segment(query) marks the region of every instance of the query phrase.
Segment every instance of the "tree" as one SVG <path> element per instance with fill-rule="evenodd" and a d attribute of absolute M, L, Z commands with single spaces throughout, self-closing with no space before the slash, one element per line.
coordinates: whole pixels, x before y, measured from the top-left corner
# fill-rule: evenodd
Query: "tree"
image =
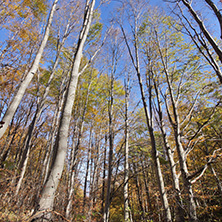
<path fill-rule="evenodd" d="M 131 30 L 133 34 L 134 39 L 134 47 L 135 55 L 132 54 L 132 50 L 130 47 L 129 42 L 126 35 L 122 25 L 120 24 L 121 28 L 130 56 L 138 78 L 138 82 L 140 89 L 140 91 L 145 113 L 147 126 L 149 132 L 151 143 L 152 149 L 151 153 L 154 164 L 159 189 L 161 197 L 161 199 L 165 214 L 165 216 L 164 220 L 169 221 L 173 220 L 172 219 L 168 201 L 165 189 L 164 184 L 163 178 L 160 165 L 159 156 L 158 152 L 156 148 L 156 142 L 154 134 L 153 121 L 153 114 L 152 107 L 151 102 L 152 104 L 152 98 L 151 85 L 149 85 L 149 101 L 148 99 L 149 109 L 146 101 L 145 94 L 143 84 L 141 76 L 140 62 L 139 55 L 139 43 L 138 34 L 139 24 L 138 24 L 140 16 L 141 16 L 144 5 L 143 2 L 136 2 L 139 4 L 135 8 L 131 1 L 129 1 L 129 8 L 131 11 L 134 25 Z"/>
<path fill-rule="evenodd" d="M 220 83 L 222 83 L 222 76 L 220 67 L 217 62 L 217 60 L 213 55 L 212 56 L 213 52 L 218 56 L 220 62 L 222 63 L 222 52 L 219 45 L 205 25 L 203 19 L 198 15 L 199 13 L 192 6 L 191 1 L 185 0 L 181 0 L 183 1 L 176 1 L 180 12 L 181 13 L 177 14 L 180 19 L 184 18 L 185 22 L 186 23 L 182 22 L 182 23 L 192 40 L 196 45 L 199 50 L 207 60 L 211 66 L 212 66 L 215 71 L 217 76 L 219 79 Z M 205 0 L 205 2 L 209 5 L 211 9 L 214 13 L 219 22 L 220 26 L 220 28 L 222 23 L 221 14 L 216 5 L 210 0 Z M 186 7 L 192 16 L 195 21 L 201 32 L 200 34 L 197 29 L 194 25 L 193 26 L 186 15 L 184 15 L 183 10 L 180 5 L 180 2 Z M 200 46 L 198 44 L 199 42 Z"/>
<path fill-rule="evenodd" d="M 56 7 L 58 0 L 55 0 L 52 5 L 48 20 L 46 26 L 43 39 L 42 38 L 41 44 L 40 46 L 30 69 L 23 81 L 21 82 L 19 87 L 13 98 L 13 99 L 8 107 L 6 112 L 2 120 L 2 122 L 4 122 L 3 126 L 0 130 L 0 138 L 2 137 L 5 132 L 17 109 L 28 86 L 36 72 L 39 66 L 40 60 L 42 56 L 44 48 L 45 48 L 47 41 L 49 37 L 50 29 L 52 23 L 54 12 L 56 11 Z"/>
<path fill-rule="evenodd" d="M 63 108 L 61 115 L 61 117 L 55 145 L 56 146 L 57 154 L 50 173 L 42 192 L 42 195 L 39 202 L 39 211 L 43 211 L 52 210 L 55 195 L 59 182 L 60 178 L 61 178 L 65 160 L 67 148 L 67 140 L 70 121 L 72 109 L 75 97 L 75 93 L 78 81 L 79 73 L 79 68 L 82 55 L 83 47 L 87 37 L 89 30 L 92 18 L 94 6 L 95 4 L 95 0 L 91 1 L 87 0 L 85 7 L 84 18 L 83 25 L 79 37 L 76 50 L 73 61 L 71 73 L 67 91 Z"/>

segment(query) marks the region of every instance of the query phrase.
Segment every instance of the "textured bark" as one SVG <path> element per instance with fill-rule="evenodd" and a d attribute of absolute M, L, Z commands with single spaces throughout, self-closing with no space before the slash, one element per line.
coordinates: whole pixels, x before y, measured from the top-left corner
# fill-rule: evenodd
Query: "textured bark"
<path fill-rule="evenodd" d="M 40 60 L 42 56 L 43 52 L 44 49 L 48 40 L 49 35 L 52 22 L 54 13 L 56 11 L 56 7 L 58 0 L 56 0 L 53 2 L 45 30 L 45 32 L 40 46 L 34 60 L 32 65 L 28 73 L 22 82 L 21 82 L 19 87 L 9 106 L 8 107 L 6 112 L 2 120 L 4 123 L 2 128 L 0 128 L 0 138 L 2 137 L 14 115 L 17 109 L 28 86 L 36 72 L 39 66 Z"/>
<path fill-rule="evenodd" d="M 53 118 L 51 130 L 50 129 L 51 133 L 49 139 L 47 142 L 45 155 L 44 159 L 43 168 L 44 176 L 43 183 L 44 185 L 49 175 L 51 167 L 51 163 L 53 163 L 54 158 L 53 158 L 56 154 L 56 150 L 52 148 L 56 147 L 55 146 L 54 139 L 59 126 L 59 119 L 61 115 L 63 104 L 64 106 L 64 101 L 67 88 L 63 86 L 67 79 L 67 75 L 66 78 L 64 78 L 60 86 L 58 102 L 57 103 L 57 107 Z"/>
<path fill-rule="evenodd" d="M 50 173 L 42 192 L 42 195 L 40 200 L 39 205 L 40 206 L 39 211 L 43 211 L 52 210 L 56 191 L 63 171 L 66 156 L 67 148 L 67 144 L 68 134 L 71 117 L 72 107 L 73 107 L 78 80 L 79 74 L 79 68 L 82 55 L 83 47 L 87 37 L 89 30 L 92 18 L 94 5 L 95 5 L 95 0 L 91 2 L 88 0 L 86 2 L 83 24 L 78 41 L 76 52 L 74 58 L 69 82 L 61 117 L 57 136 L 55 146 L 57 146 L 57 154 Z"/>
<path fill-rule="evenodd" d="M 176 146 L 178 156 L 179 160 L 181 175 L 182 175 L 183 183 L 186 193 L 187 197 L 188 209 L 188 213 L 190 221 L 197 221 L 196 206 L 193 193 L 191 181 L 189 178 L 189 174 L 187 165 L 186 160 L 187 155 L 182 145 L 181 134 L 181 125 L 179 117 L 178 109 L 177 108 L 179 96 L 178 95 L 176 100 L 174 96 L 172 84 L 170 80 L 170 76 L 168 72 L 167 65 L 164 58 L 160 44 L 157 33 L 156 31 L 156 39 L 158 48 L 160 55 L 161 61 L 163 66 L 163 70 L 165 75 L 168 89 L 169 93 L 169 99 L 171 103 L 172 107 L 172 113 L 174 114 L 171 114 L 169 105 L 166 97 L 164 98 L 166 107 L 166 111 L 171 125 L 173 129 Z M 191 111 L 192 113 L 192 108 Z"/>

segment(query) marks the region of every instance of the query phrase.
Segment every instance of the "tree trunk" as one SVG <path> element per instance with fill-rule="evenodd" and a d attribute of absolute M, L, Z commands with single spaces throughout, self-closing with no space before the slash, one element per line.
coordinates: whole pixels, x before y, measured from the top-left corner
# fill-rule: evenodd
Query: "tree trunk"
<path fill-rule="evenodd" d="M 184 187 L 186 191 L 188 202 L 188 212 L 190 220 L 191 221 L 197 221 L 196 209 L 196 205 L 194 199 L 193 191 L 192 190 L 192 186 L 191 182 L 189 178 L 189 174 L 186 161 L 186 155 L 181 142 L 181 133 L 180 129 L 181 129 L 178 112 L 177 109 L 175 100 L 173 96 L 171 82 L 170 84 L 168 73 L 166 72 L 167 81 L 169 89 L 171 102 L 173 107 L 173 110 L 174 122 L 173 122 L 171 117 L 170 116 L 171 121 L 170 121 L 174 131 L 174 135 L 177 151 L 178 156 L 180 165 L 180 169 L 183 180 Z M 169 109 L 168 111 L 167 110 L 169 116 Z M 169 106 L 167 106 L 168 110 Z"/>
<path fill-rule="evenodd" d="M 213 2 L 214 1 L 209 0 L 205 0 L 207 4 L 211 7 L 215 14 L 217 18 L 220 25 L 221 33 L 220 39 L 221 38 L 222 40 L 222 15 L 220 11 Z"/>
<path fill-rule="evenodd" d="M 17 184 L 16 191 L 16 195 L 17 195 L 21 186 L 22 182 L 26 169 L 29 157 L 30 151 L 30 145 L 33 133 L 36 125 L 42 113 L 45 103 L 46 99 L 48 95 L 51 83 L 54 77 L 57 66 L 58 66 L 59 58 L 61 52 L 67 36 L 69 24 L 69 22 L 66 27 L 66 29 L 61 42 L 58 47 L 57 50 L 56 58 L 52 68 L 51 73 L 44 92 L 43 96 L 40 101 L 37 105 L 37 108 L 33 119 L 29 127 L 25 142 L 24 147 L 23 155 L 18 167 L 19 170 L 22 170 L 19 181 Z"/>
<path fill-rule="evenodd" d="M 83 109 L 83 111 L 80 122 L 80 126 L 77 143 L 75 147 L 75 144 L 73 140 L 73 151 L 71 160 L 70 175 L 71 181 L 70 181 L 68 198 L 68 202 L 66 210 L 66 216 L 68 219 L 71 211 L 72 196 L 73 198 L 74 188 L 75 169 L 77 162 L 77 157 L 79 150 L 80 144 L 81 144 L 83 128 L 84 128 L 85 116 L 87 109 L 88 102 L 90 90 L 91 85 L 92 81 L 92 73 L 91 71 L 90 76 L 87 91 L 87 92 Z"/>
<path fill-rule="evenodd" d="M 16 111 L 28 86 L 36 72 L 39 66 L 40 60 L 42 56 L 43 52 L 44 49 L 48 40 L 49 35 L 53 17 L 55 10 L 56 12 L 56 7 L 58 0 L 54 0 L 49 16 L 45 30 L 45 32 L 40 46 L 34 60 L 32 65 L 28 73 L 22 82 L 21 82 L 19 87 L 9 106 L 8 107 L 6 112 L 2 120 L 4 123 L 2 128 L 0 128 L 0 138 L 3 136 L 6 130 Z"/>
<path fill-rule="evenodd" d="M 94 123 L 91 123 L 90 131 L 88 148 L 87 155 L 86 170 L 84 185 L 84 189 L 83 192 L 84 190 L 83 201 L 83 208 L 82 210 L 84 216 L 85 213 L 86 197 L 87 187 L 88 177 L 89 173 L 90 157 L 92 150 L 92 146 L 91 148 L 92 144 L 92 124 Z"/>
<path fill-rule="evenodd" d="M 161 131 L 164 144 L 168 159 L 170 166 L 170 170 L 172 177 L 172 183 L 174 190 L 176 198 L 176 216 L 175 221 L 177 222 L 181 222 L 185 221 L 184 214 L 183 202 L 182 201 L 180 188 L 179 181 L 179 177 L 176 172 L 176 164 L 173 157 L 173 153 L 168 142 L 167 136 L 164 123 L 162 110 L 161 103 L 159 95 L 159 89 L 154 79 L 154 86 L 156 93 L 157 102 L 158 106 L 158 110 L 159 122 L 159 126 Z"/>
<path fill-rule="evenodd" d="M 138 201 L 139 203 L 140 221 L 145 221 L 145 213 L 142 200 L 142 196 L 143 196 L 141 191 L 139 190 L 141 190 L 141 186 L 140 186 L 138 174 L 137 169 L 138 169 L 135 163 L 133 161 L 134 175 L 134 181 L 136 185 L 136 189 Z"/>
<path fill-rule="evenodd" d="M 187 7 L 193 17 L 198 25 L 199 25 L 200 29 L 210 44 L 213 48 L 215 52 L 218 56 L 221 63 L 222 63 L 222 52 L 218 45 L 214 39 L 210 34 L 204 25 L 203 21 L 199 18 L 198 14 L 195 12 L 190 3 L 186 0 L 182 0 L 183 4 Z M 221 84 L 222 82 L 222 76 L 218 76 L 220 79 Z M 208 5 L 210 2 L 211 1 L 207 1 Z M 221 20 L 221 16 L 220 14 L 220 18 Z M 222 21 L 220 20 L 219 20 L 220 22 Z"/>
<path fill-rule="evenodd" d="M 112 171 L 113 165 L 112 167 L 113 161 L 113 157 L 114 141 L 113 122 L 113 92 L 114 82 L 115 64 L 115 49 L 113 50 L 112 61 L 112 67 L 110 79 L 110 98 L 108 102 L 108 106 L 109 124 L 109 147 L 108 166 L 108 173 L 107 184 L 106 197 L 105 208 L 103 218 L 104 216 L 104 222 L 108 222 L 109 220 L 109 211 L 111 199 L 111 187 Z"/>
<path fill-rule="evenodd" d="M 124 218 L 125 222 L 131 222 L 130 210 L 129 201 L 128 186 L 129 188 L 129 125 L 128 114 L 129 96 L 129 76 L 127 76 L 127 79 L 125 85 L 125 153 L 124 172 L 124 189 L 123 187 L 124 193 Z"/>
<path fill-rule="evenodd" d="M 57 154 L 54 162 L 49 176 L 43 189 L 41 198 L 39 202 L 39 207 L 40 205 L 39 211 L 43 211 L 52 210 L 56 191 L 62 174 L 66 156 L 68 134 L 71 116 L 72 109 L 73 107 L 78 80 L 79 74 L 79 68 L 81 60 L 83 48 L 86 38 L 88 34 L 92 18 L 94 5 L 95 5 L 95 0 L 93 0 L 90 4 L 90 0 L 87 0 L 86 3 L 84 17 L 83 25 L 81 30 L 73 63 L 71 73 L 70 79 L 66 95 L 61 117 L 57 136 L 55 146 L 57 146 Z"/>
<path fill-rule="evenodd" d="M 101 201 L 102 199 L 101 208 L 101 215 L 104 215 L 105 214 L 105 210 L 104 206 L 105 202 L 105 188 L 106 184 L 105 180 L 106 176 L 106 163 L 107 147 L 107 135 L 105 135 L 105 142 L 103 156 L 103 173 L 102 182 L 103 180 L 102 188 Z"/>
<path fill-rule="evenodd" d="M 163 219 L 167 222 L 171 222 L 172 220 L 171 214 L 167 197 L 167 195 L 165 190 L 163 178 L 161 170 L 159 158 L 158 153 L 156 148 L 156 144 L 155 140 L 153 127 L 152 122 L 152 109 L 151 105 L 152 101 L 151 102 L 152 97 L 151 92 L 151 85 L 149 91 L 150 116 L 148 112 L 147 103 L 145 97 L 141 75 L 140 65 L 139 58 L 139 50 L 138 35 L 137 37 L 138 30 L 137 17 L 135 17 L 135 22 L 134 20 L 135 25 L 134 30 L 132 30 L 134 34 L 134 41 L 135 59 L 133 56 L 132 51 L 130 47 L 124 30 L 122 26 L 121 27 L 125 42 L 129 52 L 132 62 L 137 74 L 138 82 L 140 88 L 140 92 L 143 104 L 143 106 L 145 114 L 147 127 L 148 129 L 151 142 L 152 151 L 151 152 L 156 174 L 159 189 L 161 198 L 162 205 L 164 210 L 165 219 Z"/>

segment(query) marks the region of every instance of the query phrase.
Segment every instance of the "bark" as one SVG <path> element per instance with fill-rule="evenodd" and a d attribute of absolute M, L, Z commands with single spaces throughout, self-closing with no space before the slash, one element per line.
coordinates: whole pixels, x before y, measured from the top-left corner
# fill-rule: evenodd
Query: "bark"
<path fill-rule="evenodd" d="M 69 23 L 68 23 L 65 30 L 62 40 L 59 44 L 57 48 L 57 51 L 56 58 L 53 65 L 50 76 L 45 89 L 43 96 L 40 100 L 41 101 L 37 104 L 37 108 L 33 119 L 29 127 L 25 142 L 23 151 L 23 155 L 18 167 L 19 170 L 22 170 L 19 180 L 17 184 L 16 191 L 16 195 L 18 195 L 19 190 L 21 186 L 27 166 L 28 161 L 30 152 L 30 145 L 34 130 L 37 123 L 41 115 L 49 92 L 50 86 L 54 77 L 56 69 L 58 65 L 59 61 L 59 57 L 66 39 L 68 37 L 67 32 L 68 34 Z M 59 43 L 59 38 L 58 41 Z"/>
<path fill-rule="evenodd" d="M 86 216 L 86 220 L 87 222 L 91 222 L 92 218 L 92 214 L 93 206 L 94 208 L 97 201 L 96 198 L 96 194 L 98 191 L 99 170 L 99 166 L 100 148 L 101 134 L 101 130 L 100 129 L 98 137 L 97 136 L 95 133 L 96 139 L 96 156 L 95 158 L 93 157 L 94 153 L 93 154 L 93 149 L 91 149 L 90 158 L 91 161 L 90 166 L 90 177 L 89 198 L 89 203 L 88 212 Z M 94 163 L 93 165 L 93 161 L 94 159 Z M 99 142 L 98 139 L 96 138 L 99 138 Z"/>
<path fill-rule="evenodd" d="M 125 84 L 125 154 L 124 173 L 124 189 L 123 187 L 124 193 L 124 218 L 125 222 L 131 222 L 130 210 L 129 201 L 128 186 L 129 188 L 129 125 L 128 114 L 129 96 L 129 76 L 127 77 L 127 81 Z"/>
<path fill-rule="evenodd" d="M 104 206 L 105 202 L 105 186 L 106 170 L 106 162 L 107 148 L 106 150 L 107 144 L 107 135 L 105 135 L 105 144 L 103 158 L 103 175 L 102 179 L 103 183 L 102 188 L 101 201 L 102 199 L 101 208 L 101 215 L 104 215 L 105 214 L 105 210 Z"/>
<path fill-rule="evenodd" d="M 97 143 L 96 148 L 97 146 L 96 153 L 96 157 L 94 166 L 93 179 L 93 205 L 97 204 L 96 203 L 96 201 L 98 197 L 99 180 L 99 176 L 101 171 L 101 167 L 100 167 L 101 162 L 100 157 L 101 159 L 101 143 L 102 139 L 101 126 L 99 130 L 99 135 L 96 135 L 97 141 Z"/>
<path fill-rule="evenodd" d="M 66 210 L 66 217 L 69 218 L 71 210 L 71 205 L 74 191 L 74 187 L 75 169 L 77 162 L 77 157 L 79 150 L 80 144 L 81 144 L 83 128 L 84 128 L 85 117 L 87 109 L 88 102 L 90 91 L 92 80 L 92 69 L 91 71 L 88 85 L 86 97 L 81 118 L 79 133 L 77 142 L 76 147 L 74 141 L 73 142 L 73 150 L 71 163 L 70 172 L 70 177 L 71 179 L 69 187 L 68 202 Z"/>
<path fill-rule="evenodd" d="M 222 40 L 222 15 L 220 11 L 213 2 L 214 1 L 209 0 L 205 0 L 207 4 L 211 7 L 215 14 L 217 18 L 220 25 L 221 33 L 220 39 L 221 38 Z"/>
<path fill-rule="evenodd" d="M 155 81 L 154 83 L 154 87 L 156 92 L 156 96 L 158 107 L 158 109 L 159 125 L 161 132 L 164 144 L 168 159 L 170 167 L 170 171 L 172 176 L 172 183 L 174 190 L 176 198 L 176 216 L 175 221 L 180 222 L 181 222 L 185 221 L 184 214 L 183 201 L 182 201 L 180 188 L 179 181 L 179 177 L 176 172 L 176 164 L 173 157 L 173 153 L 168 142 L 166 131 L 164 123 L 162 110 L 158 87 Z"/>
<path fill-rule="evenodd" d="M 181 127 L 180 122 L 175 100 L 173 96 L 172 89 L 168 76 L 166 72 L 167 77 L 167 81 L 169 89 L 170 94 L 170 98 L 173 108 L 173 113 L 174 121 L 173 123 L 172 117 L 168 117 L 171 119 L 170 121 L 174 131 L 174 135 L 178 156 L 180 165 L 180 169 L 183 180 L 184 187 L 186 191 L 188 202 L 188 212 L 190 220 L 191 221 L 197 221 L 196 206 L 193 193 L 192 186 L 191 182 L 189 178 L 189 174 L 186 161 L 186 153 L 184 149 L 183 148 L 181 140 Z M 167 104 L 167 110 L 169 116 L 169 107 Z"/>
<path fill-rule="evenodd" d="M 186 0 L 182 0 L 183 4 L 187 7 L 189 11 L 195 20 L 196 22 L 199 26 L 204 35 L 210 44 L 213 48 L 216 54 L 218 55 L 219 59 L 221 62 L 222 64 L 222 52 L 218 45 L 214 39 L 208 31 L 205 26 L 203 22 L 198 15 L 194 10 L 191 5 L 191 3 L 190 3 Z"/>
<path fill-rule="evenodd" d="M 29 110 L 27 114 L 27 116 L 20 117 L 22 118 L 26 117 L 25 123 L 24 124 L 22 128 L 22 130 L 19 141 L 17 145 L 18 146 L 14 159 L 15 164 L 16 162 L 17 168 L 18 166 L 18 165 L 21 159 L 22 153 L 22 149 L 19 148 L 23 146 L 21 145 L 23 141 L 23 136 L 26 132 L 27 125 L 31 115 L 32 115 L 32 109 L 34 106 L 34 102 L 32 99 L 31 104 Z"/>
<path fill-rule="evenodd" d="M 86 197 L 87 187 L 87 186 L 89 171 L 90 159 L 90 155 L 92 151 L 92 129 L 93 131 L 92 126 L 92 122 L 91 124 L 90 131 L 88 148 L 87 155 L 86 170 L 84 185 L 84 189 L 83 192 L 84 190 L 83 201 L 83 216 L 85 213 Z"/>
<path fill-rule="evenodd" d="M 13 123 L 14 118 L 13 118 L 10 125 L 8 134 L 6 138 L 5 143 L 2 150 L 1 149 L 0 162 L 1 165 L 0 166 L 2 169 L 4 166 L 4 162 L 7 158 L 11 150 L 12 144 L 20 126 L 20 124 L 22 119 L 19 120 L 16 124 L 13 130 L 13 127 L 12 129 Z"/>
<path fill-rule="evenodd" d="M 178 94 L 177 99 L 176 101 L 175 97 L 174 97 L 172 84 L 170 80 L 170 76 L 168 72 L 167 65 L 165 61 L 159 41 L 158 36 L 156 31 L 155 34 L 156 32 L 158 50 L 159 50 L 161 61 L 163 66 L 163 70 L 166 77 L 167 85 L 169 93 L 170 101 L 172 106 L 172 110 L 173 114 L 171 116 L 169 105 L 166 97 L 164 98 L 166 107 L 167 114 L 171 125 L 173 129 L 176 146 L 178 157 L 179 159 L 180 169 L 183 181 L 184 189 L 185 187 L 188 203 L 188 213 L 190 221 L 197 221 L 196 206 L 193 193 L 191 181 L 189 178 L 189 174 L 187 165 L 186 160 L 187 155 L 182 145 L 181 134 L 181 125 L 179 117 L 179 115 L 177 107 L 179 96 Z"/>
<path fill-rule="evenodd" d="M 57 103 L 57 107 L 53 118 L 52 125 L 50 132 L 51 132 L 49 139 L 47 142 L 45 155 L 44 157 L 43 168 L 44 176 L 43 183 L 44 185 L 49 175 L 50 169 L 51 169 L 51 165 L 50 165 L 53 161 L 54 160 L 53 158 L 56 154 L 56 150 L 52 149 L 55 147 L 54 140 L 56 133 L 58 129 L 59 123 L 59 119 L 61 115 L 63 104 L 64 106 L 64 102 L 66 91 L 66 85 L 63 89 L 63 85 L 66 81 L 67 75 L 66 78 L 64 78 L 60 86 L 58 102 Z"/>
<path fill-rule="evenodd" d="M 133 161 L 134 175 L 134 180 L 136 185 L 136 189 L 138 201 L 139 203 L 140 217 L 140 221 L 145 221 L 145 213 L 142 201 L 142 196 L 143 196 L 140 187 L 141 189 L 141 186 L 139 182 L 138 172 L 137 174 L 136 169 L 138 169 L 135 163 Z"/>
<path fill-rule="evenodd" d="M 104 218 L 104 222 L 108 222 L 109 220 L 109 211 L 111 199 L 111 183 L 112 171 L 113 165 L 112 167 L 113 159 L 113 142 L 114 138 L 113 127 L 113 91 L 114 75 L 113 77 L 114 71 L 114 55 L 113 57 L 113 61 L 111 75 L 110 95 L 110 100 L 108 105 L 109 123 L 109 147 L 108 166 L 108 171 L 107 186 L 106 195 L 105 208 L 103 218 Z"/>
<path fill-rule="evenodd" d="M 219 79 L 220 83 L 222 83 L 222 75 L 220 67 L 217 61 L 213 55 L 202 35 L 201 36 L 193 26 L 187 17 L 184 15 L 182 10 L 180 6 L 179 7 L 181 14 L 179 15 L 177 14 L 181 22 L 181 23 L 196 46 L 201 53 L 208 62 L 211 65 Z M 194 36 L 191 32 L 182 21 L 182 17 L 184 18 L 188 25 L 194 33 Z M 200 45 L 198 43 L 199 41 Z M 205 51 L 203 50 L 204 48 L 205 50 Z"/>
<path fill-rule="evenodd" d="M 135 49 L 135 60 L 134 58 L 126 37 L 123 27 L 121 25 L 121 29 L 123 33 L 124 37 L 133 65 L 136 71 L 139 85 L 140 89 L 141 99 L 142 97 L 143 106 L 145 114 L 147 127 L 148 129 L 151 142 L 152 151 L 151 152 L 154 165 L 155 169 L 156 176 L 160 193 L 162 205 L 164 210 L 165 219 L 163 219 L 167 222 L 173 221 L 172 220 L 172 219 L 168 201 L 167 196 L 164 185 L 163 177 L 162 174 L 160 164 L 158 153 L 156 147 L 156 143 L 155 139 L 153 126 L 152 121 L 152 114 L 151 105 L 150 108 L 150 116 L 149 114 L 147 104 L 145 97 L 141 75 L 140 65 L 139 60 L 139 53 L 137 31 L 137 22 L 135 19 L 135 26 L 133 31 L 135 37 L 134 41 L 135 41 L 134 45 Z M 150 100 L 150 104 L 151 102 L 151 92 L 149 92 Z"/>
<path fill-rule="evenodd" d="M 212 172 L 215 178 L 217 183 L 218 189 L 219 192 L 221 197 L 222 197 L 222 184 L 220 180 L 218 175 L 212 165 L 210 163 L 210 169 Z"/>
<path fill-rule="evenodd" d="M 79 74 L 79 68 L 82 55 L 83 47 L 87 37 L 91 23 L 93 13 L 93 9 L 95 4 L 95 0 L 91 2 L 88 0 L 86 2 L 85 9 L 83 25 L 80 34 L 74 58 L 72 67 L 71 74 L 65 99 L 57 135 L 56 140 L 55 146 L 57 146 L 57 154 L 50 173 L 45 185 L 43 189 L 41 198 L 39 202 L 39 211 L 43 211 L 52 210 L 56 191 L 63 171 L 66 155 L 68 134 L 71 117 L 72 107 L 73 107 L 78 80 Z"/>
<path fill-rule="evenodd" d="M 56 11 L 56 7 L 58 0 L 54 0 L 49 16 L 45 30 L 45 32 L 40 46 L 34 60 L 32 65 L 28 73 L 21 83 L 10 104 L 8 107 L 6 112 L 2 120 L 4 123 L 2 128 L 0 128 L 0 138 L 3 136 L 6 130 L 16 111 L 28 86 L 36 72 L 37 72 L 42 55 L 45 47 L 48 40 L 49 35 L 52 22 L 54 13 Z"/>
<path fill-rule="evenodd" d="M 153 210 L 153 209 L 151 201 L 150 193 L 148 184 L 149 182 L 149 175 L 145 170 L 144 164 L 142 160 L 142 167 L 143 179 L 146 192 L 148 204 L 148 211 L 146 212 L 151 212 L 152 214 Z M 153 220 L 153 216 L 151 216 L 153 215 L 149 216 L 151 220 Z"/>

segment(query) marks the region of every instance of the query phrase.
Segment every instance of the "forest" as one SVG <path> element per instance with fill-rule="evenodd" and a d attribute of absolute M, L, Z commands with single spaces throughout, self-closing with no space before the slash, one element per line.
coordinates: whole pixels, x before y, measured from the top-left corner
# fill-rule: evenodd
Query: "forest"
<path fill-rule="evenodd" d="M 201 222 L 222 221 L 222 50 L 222 0 L 216 0 L 87 0 L 0 0 L 0 203 L 0 221 L 7 222 L 59 221 L 64 222 Z"/>

